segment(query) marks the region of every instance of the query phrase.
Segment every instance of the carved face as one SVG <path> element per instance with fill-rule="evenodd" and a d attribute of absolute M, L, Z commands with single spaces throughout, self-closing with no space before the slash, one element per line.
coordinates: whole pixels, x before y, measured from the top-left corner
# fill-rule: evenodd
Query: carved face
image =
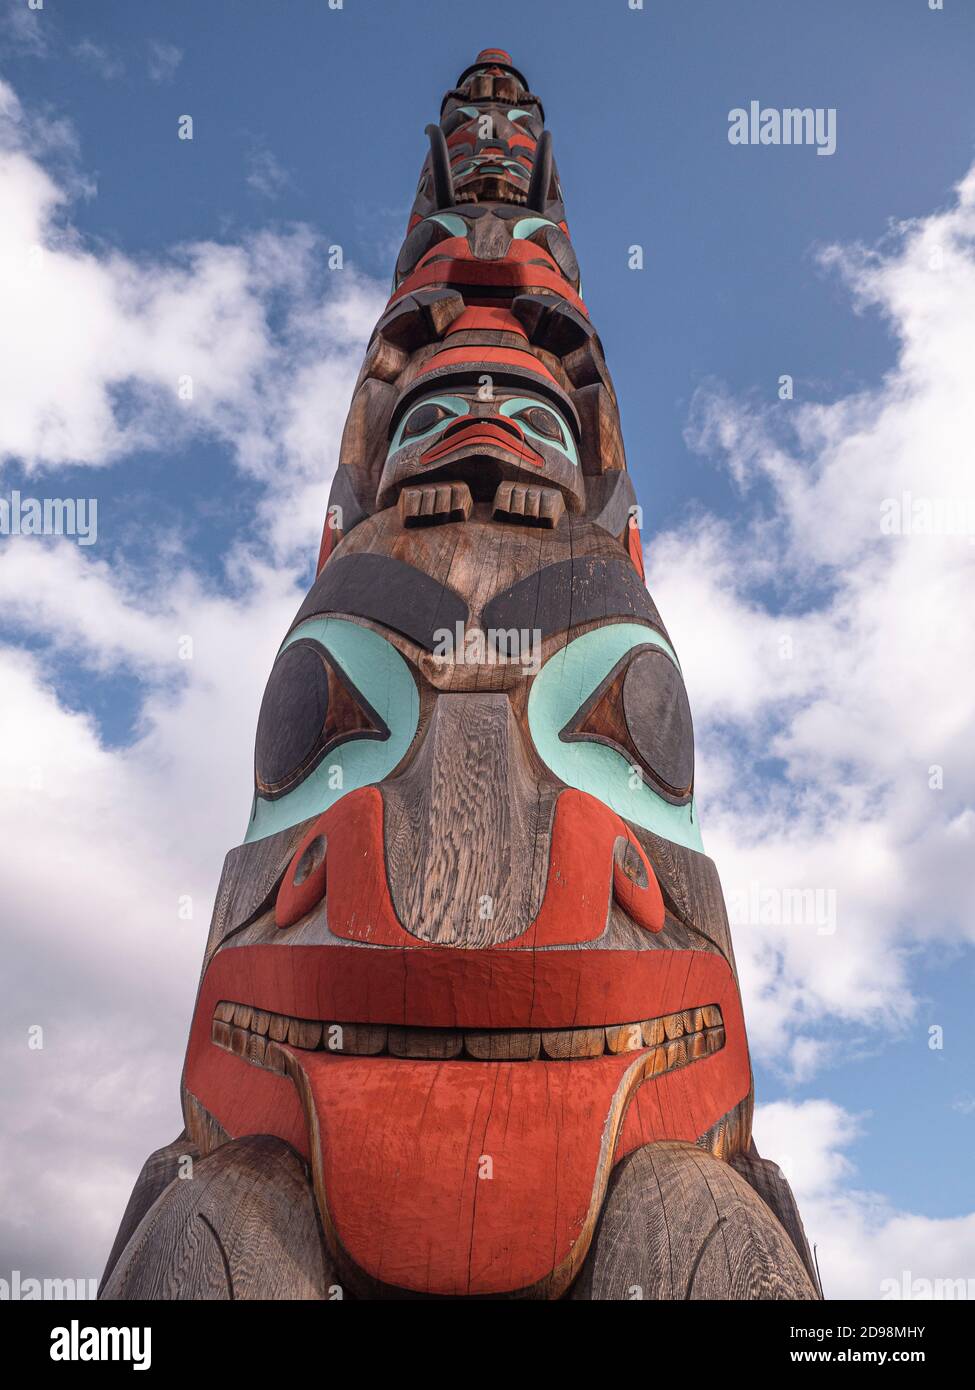
<path fill-rule="evenodd" d="M 573 1222 L 586 1216 L 603 1179 L 605 1125 L 624 1148 L 678 1128 L 682 1137 L 737 1123 L 751 1087 L 743 1027 L 716 877 L 701 849 L 693 798 L 693 742 L 687 698 L 676 656 L 637 574 L 612 539 L 584 520 L 541 534 L 472 517 L 464 526 L 406 533 L 392 508 L 358 527 L 326 566 L 298 614 L 272 670 L 258 721 L 255 805 L 245 842 L 227 861 L 232 888 L 214 926 L 183 1079 L 188 1122 L 204 1129 L 203 1110 L 231 1133 L 271 1131 L 310 1154 L 325 1222 L 347 1274 L 411 1289 L 429 1259 L 428 1291 L 457 1293 L 465 1263 L 433 1214 L 472 1201 L 466 1158 L 433 1130 L 414 1131 L 423 1106 L 476 1113 L 503 1075 L 505 1131 L 483 1151 L 504 1154 L 505 1217 L 527 1221 L 567 1142 L 580 1158 L 560 1174 L 559 1248 L 520 1254 L 502 1279 L 525 1289 L 572 1266 Z M 376 1115 L 397 1114 L 409 1135 L 409 1191 L 390 1175 L 397 1159 L 380 1130 L 362 1131 L 362 1091 L 372 1096 Z M 489 1292 L 507 1231 L 486 1222 L 477 1239 Z M 420 1259 L 409 1229 L 423 1210 L 432 1224 Z M 382 1230 L 363 1212 L 364 1189 L 382 1207 Z M 416 533 L 422 568 L 398 558 Z M 640 1105 L 640 1082 L 655 1076 L 654 1106 Z M 531 575 L 515 579 L 528 547 L 538 556 Z M 560 1115 L 548 1155 L 547 1105 Z M 484 1123 L 503 1124 L 488 1103 Z"/>
<path fill-rule="evenodd" d="M 434 391 L 411 398 L 395 420 L 377 499 L 379 507 L 394 504 L 404 483 L 412 481 L 459 480 L 467 484 L 475 500 L 488 501 L 495 495 L 499 482 L 509 479 L 548 483 L 560 489 L 570 503 L 584 501 L 577 440 L 578 427 L 567 404 L 541 394 L 530 380 L 525 386 L 492 391 L 490 400 L 480 400 L 479 390 L 463 385 Z"/>
<path fill-rule="evenodd" d="M 578 262 L 570 241 L 562 228 L 550 220 L 535 214 L 521 216 L 516 208 L 486 212 L 476 217 L 466 217 L 457 212 L 437 213 L 418 222 L 409 233 L 398 257 L 394 279 L 394 291 L 436 283 L 448 283 L 452 274 L 457 274 L 457 262 L 480 260 L 500 263 L 492 268 L 508 276 L 520 272 L 524 286 L 533 284 L 532 268 L 563 279 L 576 298 L 582 293 Z M 538 279 L 538 285 L 562 289 L 558 279 Z"/>

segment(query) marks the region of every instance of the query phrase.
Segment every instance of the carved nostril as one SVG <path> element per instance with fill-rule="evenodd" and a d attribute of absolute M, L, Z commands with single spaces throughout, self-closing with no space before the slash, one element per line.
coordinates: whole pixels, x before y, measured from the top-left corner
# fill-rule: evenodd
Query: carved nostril
<path fill-rule="evenodd" d="M 613 857 L 613 895 L 615 900 L 637 925 L 653 933 L 659 932 L 665 924 L 665 909 L 658 881 L 644 851 L 633 839 L 620 836 L 616 841 Z"/>
<path fill-rule="evenodd" d="M 304 883 L 322 862 L 325 856 L 327 842 L 324 835 L 317 835 L 306 848 L 300 857 L 294 871 L 293 882 L 296 887 Z"/>
<path fill-rule="evenodd" d="M 275 904 L 275 922 L 278 928 L 289 927 L 310 912 L 325 895 L 326 873 L 327 837 L 314 825 L 296 850 L 282 880 Z"/>

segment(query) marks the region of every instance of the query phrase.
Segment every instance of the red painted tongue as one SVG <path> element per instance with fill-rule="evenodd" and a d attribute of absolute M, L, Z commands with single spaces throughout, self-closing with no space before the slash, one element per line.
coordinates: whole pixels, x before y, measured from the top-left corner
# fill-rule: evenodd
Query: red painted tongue
<path fill-rule="evenodd" d="M 642 1053 L 572 1062 L 443 1062 L 331 1056 L 288 1048 L 304 1077 L 303 1093 L 318 1194 L 340 1245 L 358 1268 L 382 1284 L 433 1296 L 503 1294 L 532 1288 L 562 1268 L 553 1292 L 560 1293 L 584 1256 L 609 1170 L 626 1095 L 641 1066 Z"/>

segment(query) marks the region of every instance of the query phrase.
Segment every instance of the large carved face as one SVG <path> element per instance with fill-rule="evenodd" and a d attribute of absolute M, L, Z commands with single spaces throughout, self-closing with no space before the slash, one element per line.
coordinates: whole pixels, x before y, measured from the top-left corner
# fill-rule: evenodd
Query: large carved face
<path fill-rule="evenodd" d="M 748 1142 L 751 1072 L 718 875 L 703 853 L 694 797 L 693 730 L 680 661 L 642 580 L 612 394 L 576 291 L 546 248 L 515 232 L 499 262 L 527 272 L 509 285 L 469 276 L 477 217 L 407 255 L 353 406 L 340 473 L 359 510 L 340 527 L 275 659 L 257 722 L 254 800 L 244 842 L 227 855 L 182 1080 L 189 1133 L 205 1149 L 241 1133 L 276 1133 L 309 1157 L 330 1254 L 351 1286 L 439 1295 L 561 1293 L 583 1259 L 614 1162 L 652 1139 L 687 1139 L 726 1154 Z"/>
<path fill-rule="evenodd" d="M 423 533 L 404 532 L 393 508 L 357 528 L 329 562 L 299 613 L 272 669 L 258 724 L 255 801 L 246 842 L 229 857 L 227 897 L 214 925 L 183 1081 L 190 1128 L 207 1129 L 201 1107 L 230 1134 L 277 1133 L 311 1156 L 325 1224 L 346 1277 L 430 1292 L 459 1293 L 470 1266 L 455 1237 L 466 1228 L 484 1265 L 483 1292 L 519 1289 L 570 1278 L 579 1230 L 595 1213 L 611 1158 L 650 1138 L 712 1135 L 717 1149 L 738 1126 L 750 1083 L 742 1020 L 716 878 L 702 853 L 693 798 L 693 743 L 687 699 L 676 655 L 630 562 L 585 521 L 546 533 L 473 518 Z M 510 1230 L 535 1224 L 558 1170 L 559 1209 L 549 1213 L 555 1244 L 511 1249 Z M 539 569 L 525 580 L 505 549 L 541 551 Z M 397 558 L 414 534 L 423 534 L 422 568 Z M 493 1162 L 490 1180 L 471 1172 L 471 1146 Z M 492 1206 L 477 1212 L 481 1180 Z M 464 555 L 435 560 L 437 544 Z"/>

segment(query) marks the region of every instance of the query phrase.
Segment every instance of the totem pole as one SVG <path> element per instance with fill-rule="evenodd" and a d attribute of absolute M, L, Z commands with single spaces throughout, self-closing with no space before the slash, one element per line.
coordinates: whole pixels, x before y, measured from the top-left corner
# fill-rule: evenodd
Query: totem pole
<path fill-rule="evenodd" d="M 244 842 L 225 858 L 181 1081 L 185 1134 L 148 1159 L 127 1207 L 103 1281 L 102 1298 L 817 1298 L 817 1279 L 793 1196 L 776 1165 L 760 1158 L 751 1138 L 752 1080 L 732 945 L 717 872 L 703 852 L 695 803 L 692 723 L 678 658 L 644 581 L 636 501 L 626 465 L 614 389 L 585 306 L 542 105 L 504 51 L 484 50 L 443 99 L 385 310 L 373 334 L 351 402 L 313 585 L 279 648 L 257 721 L 254 800 Z"/>

